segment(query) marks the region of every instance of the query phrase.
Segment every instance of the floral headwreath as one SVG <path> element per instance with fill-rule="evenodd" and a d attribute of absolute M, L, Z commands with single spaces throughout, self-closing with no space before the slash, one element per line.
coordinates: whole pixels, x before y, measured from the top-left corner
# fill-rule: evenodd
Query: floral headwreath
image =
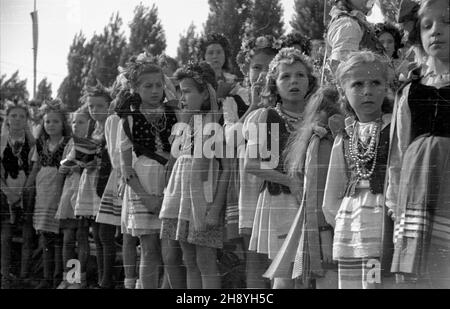
<path fill-rule="evenodd" d="M 42 116 L 43 115 L 46 113 L 51 112 L 56 112 L 65 113 L 65 107 L 61 99 L 57 98 L 55 99 L 49 100 L 47 99 L 43 101 L 41 106 L 39 109 L 39 110 Z"/>
<path fill-rule="evenodd" d="M 268 35 L 260 36 L 256 38 L 252 36 L 248 35 L 243 38 L 241 48 L 236 58 L 236 62 L 237 62 L 241 70 L 245 74 L 247 74 L 248 68 L 247 68 L 250 63 L 252 58 L 258 50 L 267 49 L 272 49 L 276 54 L 282 47 L 283 41 L 280 39 L 276 39 L 273 35 Z"/>
<path fill-rule="evenodd" d="M 215 79 L 208 82 L 208 73 L 206 68 L 209 67 L 209 68 L 213 77 L 214 76 L 214 72 L 212 68 L 204 61 L 199 62 L 191 60 L 184 66 L 176 71 L 175 76 L 178 80 L 185 78 L 189 78 L 193 79 L 196 83 L 200 85 L 205 86 L 209 83 L 215 90 L 217 87 L 217 83 Z"/>
<path fill-rule="evenodd" d="M 301 47 L 301 51 L 305 54 L 309 56 L 310 56 L 311 52 L 311 39 L 308 37 L 304 35 L 299 32 L 293 32 L 287 35 L 281 37 L 282 42 L 282 46 L 283 48 L 288 47 L 293 47 L 294 45 L 298 45 Z"/>
<path fill-rule="evenodd" d="M 280 50 L 280 51 L 270 63 L 267 78 L 272 77 L 276 74 L 277 67 L 282 61 L 286 61 L 293 63 L 296 61 L 300 61 L 313 73 L 313 59 L 301 51 L 292 47 L 288 47 Z"/>
<path fill-rule="evenodd" d="M 159 64 L 160 59 L 147 52 L 144 52 L 136 56 L 131 57 L 129 61 L 126 63 L 126 67 L 121 69 L 124 74 L 125 78 L 133 84 L 136 83 L 140 75 L 144 72 L 150 67 L 156 67 L 161 68 Z"/>
<path fill-rule="evenodd" d="M 97 80 L 97 84 L 94 86 L 86 85 L 83 89 L 83 95 L 80 100 L 83 104 L 85 103 L 87 98 L 90 97 L 104 97 L 109 104 L 112 100 L 112 98 L 110 89 L 106 88 L 99 80 Z"/>

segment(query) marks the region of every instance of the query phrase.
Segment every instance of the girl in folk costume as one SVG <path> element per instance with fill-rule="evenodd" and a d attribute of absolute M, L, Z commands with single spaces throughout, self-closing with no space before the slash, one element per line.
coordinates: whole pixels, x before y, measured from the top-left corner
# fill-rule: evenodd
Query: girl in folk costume
<path fill-rule="evenodd" d="M 449 2 L 444 0 L 424 0 L 415 9 L 415 18 L 414 27 L 408 37 L 428 59 L 402 90 L 397 99 L 391 134 L 392 140 L 388 174 L 387 204 L 395 209 L 396 224 L 394 244 L 395 248 L 391 272 L 402 274 L 403 279 L 419 288 L 450 288 L 450 155 L 450 127 L 449 123 L 450 111 L 450 103 L 449 44 Z"/>
<path fill-rule="evenodd" d="M 94 221 L 98 213 L 101 203 L 101 199 L 110 170 L 111 165 L 109 159 L 106 147 L 105 134 L 104 130 L 110 104 L 112 99 L 108 91 L 99 83 L 93 87 L 86 87 L 81 101 L 88 106 L 90 116 L 93 120 L 90 125 L 89 131 L 87 135 L 87 139 L 83 139 L 79 143 L 75 143 L 75 147 L 80 151 L 86 150 L 85 167 L 82 173 L 75 208 L 75 215 L 82 218 L 79 229 L 79 246 L 83 247 L 82 252 L 89 253 L 89 248 L 88 237 L 89 227 L 92 226 L 93 235 L 96 247 L 96 252 L 98 272 L 98 286 L 101 288 L 112 288 L 113 284 L 112 277 L 113 264 L 115 259 L 115 245 L 114 240 L 115 230 L 115 226 L 110 224 L 98 223 Z M 81 277 L 82 285 L 85 285 L 86 268 L 88 255 L 79 257 L 81 265 Z"/>
<path fill-rule="evenodd" d="M 134 93 L 138 95 L 140 100 L 132 100 L 131 114 L 121 121 L 120 150 L 121 165 L 122 173 L 128 185 L 126 194 L 129 202 L 127 228 L 131 231 L 133 236 L 139 236 L 141 247 L 140 281 L 144 289 L 158 288 L 159 278 L 159 269 L 162 264 L 160 237 L 161 222 L 158 217 L 161 205 L 165 183 L 165 167 L 169 159 L 170 147 L 169 137 L 172 127 L 176 122 L 176 116 L 174 110 L 163 104 L 165 97 L 166 81 L 161 68 L 152 57 L 142 54 L 128 63 L 125 76 L 129 82 Z M 133 161 L 133 153 L 136 157 Z"/>
<path fill-rule="evenodd" d="M 385 264 L 390 262 L 392 230 L 392 223 L 387 214 L 384 203 L 384 185 L 389 144 L 390 115 L 388 111 L 390 104 L 386 97 L 387 93 L 388 65 L 385 59 L 369 51 L 351 53 L 347 60 L 339 65 L 336 76 L 343 95 L 342 107 L 346 114 L 345 129 L 337 135 L 332 149 L 323 202 L 323 211 L 326 221 L 334 227 L 333 257 L 338 263 L 339 288 L 375 288 L 380 281 L 381 271 L 386 271 Z"/>
<path fill-rule="evenodd" d="M 70 285 L 67 279 L 67 274 L 68 270 L 67 263 L 70 259 L 74 259 L 76 256 L 75 250 L 76 234 L 80 221 L 75 218 L 75 207 L 81 173 L 82 170 L 79 163 L 76 162 L 73 137 L 65 147 L 59 172 L 65 176 L 64 185 L 58 209 L 55 218 L 59 220 L 61 229 L 63 233 L 63 268 L 64 266 L 63 280 L 57 289 L 67 289 Z M 71 121 L 73 135 L 81 138 L 86 137 L 88 131 L 90 116 L 87 106 L 83 106 L 73 113 Z M 72 288 L 81 288 L 80 284 L 76 283 Z M 85 248 L 80 247 L 80 255 L 86 254 L 81 251 Z"/>
<path fill-rule="evenodd" d="M 213 68 L 218 85 L 218 89 L 216 94 L 217 98 L 224 98 L 230 94 L 236 94 L 240 87 L 237 87 L 236 81 L 237 77 L 234 75 L 229 73 L 230 68 L 230 56 L 231 52 L 230 48 L 230 44 L 227 38 L 223 34 L 215 33 L 211 33 L 200 39 L 200 46 L 201 58 Z"/>
<path fill-rule="evenodd" d="M 1 197 L 0 216 L 1 238 L 1 289 L 7 289 L 11 288 L 12 278 L 10 273 L 13 226 L 19 223 L 21 214 L 27 216 L 28 209 L 23 197 L 26 192 L 24 189 L 30 170 L 30 158 L 31 150 L 34 145 L 34 139 L 28 127 L 29 112 L 26 106 L 20 103 L 16 104 L 10 103 L 6 108 L 6 119 L 1 134 L 1 147 L 0 151 L 1 165 L 1 172 L 0 176 L 1 188 L 0 193 Z"/>
<path fill-rule="evenodd" d="M 213 69 L 205 62 L 199 63 L 191 63 L 176 72 L 175 77 L 180 81 L 182 112 L 181 118 L 185 122 L 179 122 L 173 130 L 175 137 L 172 147 L 172 155 L 177 158 L 165 192 L 160 218 L 162 218 L 161 238 L 179 242 L 182 248 L 184 264 L 187 271 L 187 288 L 221 288 L 221 282 L 217 261 L 217 250 L 223 246 L 223 208 L 225 200 L 229 174 L 227 159 L 215 159 L 215 150 L 205 147 L 207 142 L 215 137 L 214 143 L 217 151 L 218 143 L 223 142 L 223 135 L 210 137 L 205 132 L 218 125 L 216 120 L 218 109 L 215 94 L 215 89 L 217 85 Z M 169 279 L 173 279 L 169 271 Z M 166 251 L 168 255 L 173 253 Z M 217 135 L 220 131 L 215 130 Z"/>
<path fill-rule="evenodd" d="M 55 217 L 58 207 L 62 191 L 64 176 L 58 171 L 64 150 L 70 139 L 70 130 L 66 118 L 66 114 L 61 107 L 62 102 L 54 100 L 46 103 L 42 106 L 43 110 L 43 129 L 40 133 L 38 138 L 32 160 L 33 162 L 33 169 L 27 182 L 31 183 L 36 182 L 36 199 L 33 220 L 34 229 L 39 233 L 43 248 L 43 256 L 44 278 L 37 288 L 45 288 L 56 287 L 61 279 L 62 271 L 61 240 L 59 234 L 59 221 Z"/>
<path fill-rule="evenodd" d="M 297 283 L 306 288 L 314 284 L 317 289 L 332 289 L 337 288 L 337 268 L 332 266 L 332 245 L 333 233 L 332 228 L 325 220 L 322 210 L 323 195 L 333 141 L 333 137 L 330 127 L 334 128 L 340 119 L 339 110 L 337 102 L 339 97 L 338 91 L 333 88 L 320 88 L 310 99 L 305 109 L 305 119 L 303 124 L 292 136 L 284 153 L 287 173 L 294 177 L 299 177 L 304 184 L 302 202 L 289 232 L 279 252 L 264 275 L 272 279 L 277 277 L 281 278 L 300 279 Z"/>
<path fill-rule="evenodd" d="M 241 70 L 247 77 L 249 88 L 246 88 L 246 97 L 245 104 L 238 104 L 242 101 L 225 99 L 223 103 L 225 136 L 227 144 L 236 147 L 237 151 L 236 155 L 238 159 L 233 166 L 230 177 L 230 184 L 233 184 L 233 179 L 237 177 L 232 173 L 237 173 L 238 178 L 233 187 L 238 193 L 237 207 L 238 213 L 239 233 L 242 237 L 246 258 L 246 280 L 247 288 L 263 288 L 267 286 L 267 280 L 261 277 L 267 266 L 267 260 L 265 256 L 248 250 L 252 227 L 260 188 L 262 184 L 262 180 L 255 176 L 244 171 L 244 160 L 246 153 L 246 143 L 244 135 L 244 121 L 247 122 L 246 118 L 260 107 L 260 92 L 271 61 L 275 56 L 281 47 L 281 41 L 276 39 L 270 35 L 258 37 L 257 38 L 248 36 L 244 38 L 241 48 L 236 60 L 239 65 Z M 227 195 L 227 211 L 230 203 Z"/>
<path fill-rule="evenodd" d="M 127 186 L 124 182 L 119 189 L 119 194 L 122 198 L 121 218 L 120 222 L 123 242 L 122 243 L 122 254 L 124 269 L 124 289 L 133 289 L 137 288 L 137 280 L 138 274 L 136 265 L 137 261 L 137 248 L 139 241 L 139 236 L 133 236 L 133 230 L 128 228 L 128 214 L 131 203 L 129 195 L 130 192 L 127 188 Z M 141 101 L 140 96 L 136 93 L 132 94 L 128 84 L 122 86 L 116 97 L 117 102 L 116 103 L 115 111 L 118 116 L 123 119 L 131 115 L 131 106 L 139 106 Z M 120 150 L 120 143 L 122 131 L 119 123 L 119 135 L 118 146 Z M 133 160 L 136 161 L 135 155 L 133 153 Z M 133 99 L 137 102 L 132 103 Z"/>
<path fill-rule="evenodd" d="M 336 71 L 339 62 L 346 60 L 349 53 L 365 49 L 368 49 L 381 54 L 384 52 L 384 48 L 379 41 L 371 24 L 367 23 L 366 16 L 372 8 L 375 2 L 374 0 L 334 0 L 335 4 L 330 11 L 331 20 L 328 27 L 326 39 L 330 53 L 329 62 L 332 72 Z"/>
<path fill-rule="evenodd" d="M 302 123 L 304 107 L 309 96 L 315 92 L 317 85 L 317 80 L 312 73 L 312 68 L 309 58 L 294 48 L 285 48 L 278 53 L 270 64 L 267 78 L 266 89 L 269 94 L 276 98 L 277 106 L 258 110 L 253 117 L 257 117 L 256 125 L 250 128 L 250 136 L 247 146 L 249 154 L 245 159 L 245 171 L 264 180 L 259 197 L 251 234 L 249 249 L 265 255 L 271 260 L 276 256 L 289 230 L 299 206 L 302 186 L 300 179 L 286 174 L 283 157 L 279 154 L 286 146 L 289 136 Z M 280 288 L 291 283 L 277 279 L 274 286 Z"/>
<path fill-rule="evenodd" d="M 120 117 L 115 112 L 118 99 L 117 95 L 125 82 L 125 78 L 120 74 L 117 79 L 115 85 L 113 85 L 113 91 L 116 95 L 114 100 L 110 103 L 108 115 L 105 124 L 105 134 L 106 146 L 111 164 L 112 169 L 105 187 L 102 197 L 99 210 L 96 218 L 96 222 L 115 226 L 117 227 L 121 225 L 121 217 L 122 199 L 120 195 L 119 188 L 123 186 L 120 170 L 120 153 L 119 148 L 120 132 L 119 127 Z"/>

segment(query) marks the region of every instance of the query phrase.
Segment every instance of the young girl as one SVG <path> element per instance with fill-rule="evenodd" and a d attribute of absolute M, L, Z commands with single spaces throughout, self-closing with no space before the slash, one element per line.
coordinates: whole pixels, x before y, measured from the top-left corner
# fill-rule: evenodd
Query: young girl
<path fill-rule="evenodd" d="M 70 285 L 67 279 L 67 273 L 69 269 L 67 267 L 67 262 L 76 257 L 75 250 L 76 234 L 79 222 L 75 217 L 74 211 L 81 173 L 81 169 L 79 165 L 75 163 L 74 148 L 74 143 L 72 138 L 66 146 L 63 155 L 64 160 L 62 161 L 59 170 L 60 173 L 66 176 L 59 206 L 55 218 L 60 220 L 60 227 L 63 233 L 63 268 L 64 266 L 63 280 L 57 289 L 67 289 Z M 90 118 L 88 108 L 85 106 L 80 108 L 72 114 L 72 118 L 71 122 L 73 135 L 79 137 L 86 137 L 88 130 Z M 72 287 L 80 287 L 77 284 Z"/>
<path fill-rule="evenodd" d="M 303 124 L 292 136 L 284 153 L 287 171 L 289 175 L 303 179 L 304 185 L 302 204 L 297 213 L 288 235 L 276 257 L 267 271 L 264 275 L 272 279 L 276 277 L 294 279 L 298 278 L 301 286 L 308 288 L 314 284 L 317 289 L 332 289 L 337 288 L 337 270 L 331 270 L 332 258 L 332 229 L 325 220 L 322 210 L 322 202 L 331 150 L 333 143 L 331 128 L 336 117 L 338 120 L 339 111 L 337 102 L 339 97 L 338 92 L 333 88 L 329 87 L 320 89 L 309 101 L 305 109 L 305 119 Z"/>
<path fill-rule="evenodd" d="M 239 65 L 241 70 L 246 76 L 249 83 L 250 89 L 244 89 L 247 91 L 246 104 L 238 104 L 240 100 L 225 100 L 223 104 L 225 128 L 225 135 L 227 143 L 234 145 L 237 149 L 237 156 L 239 159 L 235 168 L 239 171 L 238 188 L 238 221 L 239 233 L 242 237 L 246 261 L 246 284 L 247 288 L 263 288 L 267 287 L 267 280 L 261 277 L 267 266 L 267 260 L 265 256 L 248 250 L 248 249 L 260 187 L 263 184 L 261 179 L 244 171 L 244 160 L 246 152 L 246 145 L 243 133 L 247 131 L 243 127 L 244 121 L 248 124 L 244 127 L 249 128 L 248 116 L 261 107 L 260 102 L 261 87 L 264 81 L 270 63 L 281 47 L 281 41 L 269 35 L 256 38 L 252 37 L 244 38 L 242 46 L 236 60 Z M 233 173 L 229 178 L 233 180 Z"/>
<path fill-rule="evenodd" d="M 127 195 L 131 202 L 128 212 L 128 219 L 127 228 L 131 230 L 133 236 L 139 236 L 141 247 L 140 282 L 143 289 L 154 289 L 159 287 L 159 272 L 162 264 L 161 249 L 159 238 L 161 223 L 158 216 L 161 205 L 165 183 L 165 167 L 169 159 L 170 147 L 169 138 L 172 127 L 176 122 L 176 116 L 173 110 L 163 104 L 165 97 L 165 79 L 161 68 L 152 57 L 141 57 L 128 63 L 126 77 L 130 83 L 132 91 L 139 96 L 140 100 L 133 102 L 131 114 L 122 121 L 120 146 L 122 171 L 127 183 Z M 134 152 L 136 159 L 132 160 Z"/>
<path fill-rule="evenodd" d="M 449 3 L 445 0 L 426 0 L 420 5 L 414 31 L 410 33 L 409 39 L 427 56 L 428 60 L 425 69 L 415 78 L 410 81 L 402 91 L 396 103 L 391 134 L 392 139 L 388 178 L 387 204 L 395 209 L 396 225 L 395 250 L 392 267 L 393 272 L 403 274 L 407 282 L 414 283 L 420 288 L 450 288 L 450 209 L 449 205 L 450 197 L 450 130 L 449 119 L 450 115 L 449 32 Z"/>
<path fill-rule="evenodd" d="M 388 227 L 392 225 L 387 219 L 383 193 L 389 142 L 390 114 L 386 113 L 389 103 L 386 99 L 387 92 L 388 66 L 384 58 L 368 51 L 352 53 L 348 59 L 340 64 L 335 75 L 343 95 L 342 107 L 346 115 L 345 130 L 337 135 L 333 145 L 324 196 L 323 209 L 326 221 L 334 227 L 333 259 L 338 261 L 338 277 L 340 289 L 355 288 L 374 288 L 380 281 L 380 272 L 385 270 L 381 263 L 385 264 L 389 262 L 389 250 L 383 247 L 383 237 L 388 245 L 390 238 Z"/>
<path fill-rule="evenodd" d="M 115 259 L 115 245 L 114 241 L 115 229 L 115 225 L 94 222 L 100 208 L 101 200 L 105 185 L 109 176 L 110 168 L 109 156 L 106 150 L 105 132 L 104 130 L 110 104 L 112 99 L 109 93 L 100 83 L 93 87 L 86 87 L 81 101 L 88 106 L 90 116 L 93 120 L 90 125 L 87 137 L 92 143 L 96 144 L 97 151 L 94 159 L 87 163 L 82 173 L 75 208 L 75 216 L 81 217 L 79 231 L 79 246 L 82 247 L 82 252 L 89 253 L 89 245 L 88 241 L 89 227 L 92 226 L 92 230 L 96 247 L 97 266 L 98 274 L 98 287 L 103 288 L 113 288 L 113 283 L 112 272 Z M 81 277 L 82 285 L 86 287 L 86 273 L 87 261 L 89 254 L 79 257 L 81 266 Z"/>
<path fill-rule="evenodd" d="M 335 4 L 330 12 L 331 20 L 328 27 L 326 39 L 330 55 L 328 64 L 334 73 L 337 68 L 338 64 L 346 59 L 349 53 L 365 49 L 368 49 L 382 54 L 384 50 L 376 35 L 372 25 L 366 21 L 366 16 L 372 8 L 375 2 L 374 0 L 334 0 Z"/>
<path fill-rule="evenodd" d="M 10 104 L 6 109 L 6 118 L 4 130 L 2 130 L 0 155 L 1 161 L 1 173 L 0 178 L 1 184 L 1 188 L 0 192 L 1 196 L 0 217 L 1 235 L 1 289 L 7 289 L 11 288 L 12 278 L 10 274 L 12 233 L 14 225 L 19 222 L 21 213 L 27 216 L 27 210 L 23 197 L 23 190 L 30 171 L 29 165 L 29 159 L 32 147 L 34 146 L 34 140 L 28 128 L 28 124 L 29 114 L 26 105 L 20 104 Z"/>
<path fill-rule="evenodd" d="M 250 240 L 249 249 L 265 255 L 271 260 L 276 256 L 292 223 L 298 208 L 302 186 L 299 178 L 290 176 L 285 173 L 283 159 L 279 153 L 284 149 L 290 135 L 301 123 L 303 118 L 302 114 L 308 98 L 316 89 L 316 79 L 312 73 L 312 67 L 308 58 L 299 51 L 293 48 L 284 48 L 275 57 L 270 64 L 267 78 L 266 91 L 277 100 L 277 106 L 259 110 L 257 125 L 253 129 L 259 131 L 257 137 L 255 133 L 250 132 L 250 138 L 247 145 L 250 156 L 245 158 L 245 170 L 250 173 L 264 180 L 259 197 Z M 275 283 L 275 287 L 281 287 L 282 281 Z"/>
<path fill-rule="evenodd" d="M 236 85 L 236 76 L 228 72 L 230 68 L 230 44 L 228 40 L 224 35 L 217 33 L 210 33 L 200 40 L 200 50 L 202 59 L 206 62 L 213 68 L 218 86 L 216 94 L 217 98 L 224 98 L 229 94 L 230 94 Z"/>
<path fill-rule="evenodd" d="M 161 239 L 179 240 L 183 253 L 183 258 L 187 273 L 187 288 L 221 288 L 221 282 L 217 261 L 217 249 L 223 247 L 223 209 L 229 174 L 226 159 L 219 160 L 222 168 L 218 176 L 218 160 L 214 158 L 208 159 L 204 156 L 210 157 L 215 153 L 203 153 L 202 149 L 194 149 L 195 143 L 201 147 L 208 136 L 199 136 L 205 125 L 216 122 L 218 108 L 215 96 L 215 89 L 217 85 L 214 72 L 206 62 L 189 64 L 176 72 L 175 77 L 180 81 L 182 110 L 184 123 L 179 123 L 174 129 L 175 139 L 172 146 L 172 154 L 177 158 L 165 192 L 160 216 L 162 220 Z"/>
<path fill-rule="evenodd" d="M 62 102 L 54 100 L 43 104 L 43 128 L 36 143 L 36 147 L 32 158 L 33 164 L 33 169 L 28 182 L 33 183 L 35 179 L 36 187 L 36 200 L 33 221 L 34 228 L 40 235 L 40 239 L 43 249 L 43 258 L 44 278 L 37 288 L 45 288 L 56 287 L 61 280 L 62 270 L 61 251 L 60 253 L 61 241 L 59 234 L 59 221 L 55 217 L 58 207 L 62 191 L 64 176 L 58 171 L 64 150 L 70 138 L 70 128 L 68 125 L 65 112 L 61 107 Z"/>

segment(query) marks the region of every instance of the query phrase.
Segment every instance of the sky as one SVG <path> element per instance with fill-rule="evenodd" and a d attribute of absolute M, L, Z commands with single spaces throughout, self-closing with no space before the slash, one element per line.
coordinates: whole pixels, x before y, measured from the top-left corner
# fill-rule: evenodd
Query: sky
<path fill-rule="evenodd" d="M 95 32 L 99 33 L 108 22 L 111 15 L 118 11 L 124 23 L 122 28 L 128 37 L 129 31 L 128 23 L 132 20 L 134 7 L 141 3 L 150 7 L 154 4 L 158 7 L 159 16 L 166 34 L 167 46 L 166 53 L 175 58 L 180 35 L 184 33 L 192 22 L 196 25 L 198 32 L 202 29 L 209 13 L 208 0 L 36 0 L 38 13 L 39 27 L 39 38 L 37 68 L 37 83 L 45 77 L 51 82 L 54 97 L 60 84 L 67 73 L 67 54 L 75 34 L 81 30 L 89 40 Z M 32 97 L 33 77 L 32 26 L 30 14 L 34 7 L 34 0 L 0 0 L 0 74 L 9 76 L 18 69 L 20 79 L 27 79 L 27 89 Z M 294 0 L 281 0 L 284 11 L 284 19 L 285 29 L 288 33 L 291 29 L 289 23 L 294 11 Z M 375 8 L 369 21 L 381 21 L 382 17 L 379 9 Z"/>

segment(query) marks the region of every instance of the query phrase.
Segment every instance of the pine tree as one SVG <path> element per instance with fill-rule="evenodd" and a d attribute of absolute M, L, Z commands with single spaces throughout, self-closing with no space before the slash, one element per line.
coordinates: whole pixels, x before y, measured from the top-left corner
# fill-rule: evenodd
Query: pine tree
<path fill-rule="evenodd" d="M 123 50 L 126 45 L 126 39 L 122 30 L 121 32 L 122 20 L 117 12 L 111 16 L 109 24 L 104 28 L 103 33 L 94 35 L 90 42 L 93 49 L 92 52 L 92 57 L 89 61 L 89 71 L 87 79 L 85 83 L 91 85 L 95 85 L 98 79 L 104 86 L 111 86 L 115 79 L 118 73 L 118 68 Z"/>
<path fill-rule="evenodd" d="M 252 4 L 250 0 L 208 0 L 210 11 L 204 29 L 204 33 L 208 34 L 209 33 L 215 32 L 224 34 L 230 42 L 231 65 L 233 73 L 238 75 L 242 74 L 238 68 L 235 61 L 236 56 L 240 49 L 241 45 L 241 39 L 244 33 L 246 21 L 250 16 Z"/>
<path fill-rule="evenodd" d="M 14 100 L 24 100 L 28 99 L 29 95 L 26 87 L 27 79 L 21 80 L 19 77 L 19 72 L 18 70 L 12 74 L 8 79 L 6 74 L 0 75 L 0 101 L 9 100 L 13 101 Z"/>
<path fill-rule="evenodd" d="M 198 36 L 196 33 L 196 27 L 192 22 L 184 35 L 180 35 L 179 45 L 177 49 L 177 59 L 181 64 L 185 64 L 191 59 L 195 59 L 198 54 Z"/>
<path fill-rule="evenodd" d="M 40 82 L 37 87 L 36 99 L 39 101 L 42 101 L 47 100 L 52 98 L 52 84 L 48 82 L 46 77 L 40 81 Z"/>
<path fill-rule="evenodd" d="M 81 31 L 74 36 L 73 42 L 69 49 L 68 60 L 67 59 L 68 67 L 68 74 L 61 84 L 58 90 L 58 96 L 68 108 L 71 112 L 78 108 L 82 90 L 89 70 L 89 64 L 92 57 L 92 45 L 86 42 L 86 38 Z"/>
<path fill-rule="evenodd" d="M 283 9 L 281 5 L 280 0 L 255 0 L 251 13 L 250 17 L 247 22 L 246 31 L 256 37 L 267 34 L 272 35 L 276 37 L 280 37 L 284 33 L 283 26 L 284 28 L 283 15 Z"/>
<path fill-rule="evenodd" d="M 127 61 L 130 56 L 139 54 L 146 51 L 154 55 L 158 55 L 163 54 L 167 46 L 165 33 L 158 15 L 158 9 L 154 4 L 151 8 L 144 6 L 142 3 L 135 7 L 133 20 L 129 23 L 130 31 L 130 36 L 128 44 L 122 55 L 120 63 L 123 65 Z"/>
<path fill-rule="evenodd" d="M 295 0 L 294 4 L 295 6 L 295 12 L 293 17 L 290 23 L 294 30 L 299 32 L 313 39 L 323 39 L 324 34 L 329 21 L 329 12 L 332 5 L 329 0 Z M 327 20 L 324 25 L 324 2 L 327 1 L 326 6 L 326 18 Z"/>

